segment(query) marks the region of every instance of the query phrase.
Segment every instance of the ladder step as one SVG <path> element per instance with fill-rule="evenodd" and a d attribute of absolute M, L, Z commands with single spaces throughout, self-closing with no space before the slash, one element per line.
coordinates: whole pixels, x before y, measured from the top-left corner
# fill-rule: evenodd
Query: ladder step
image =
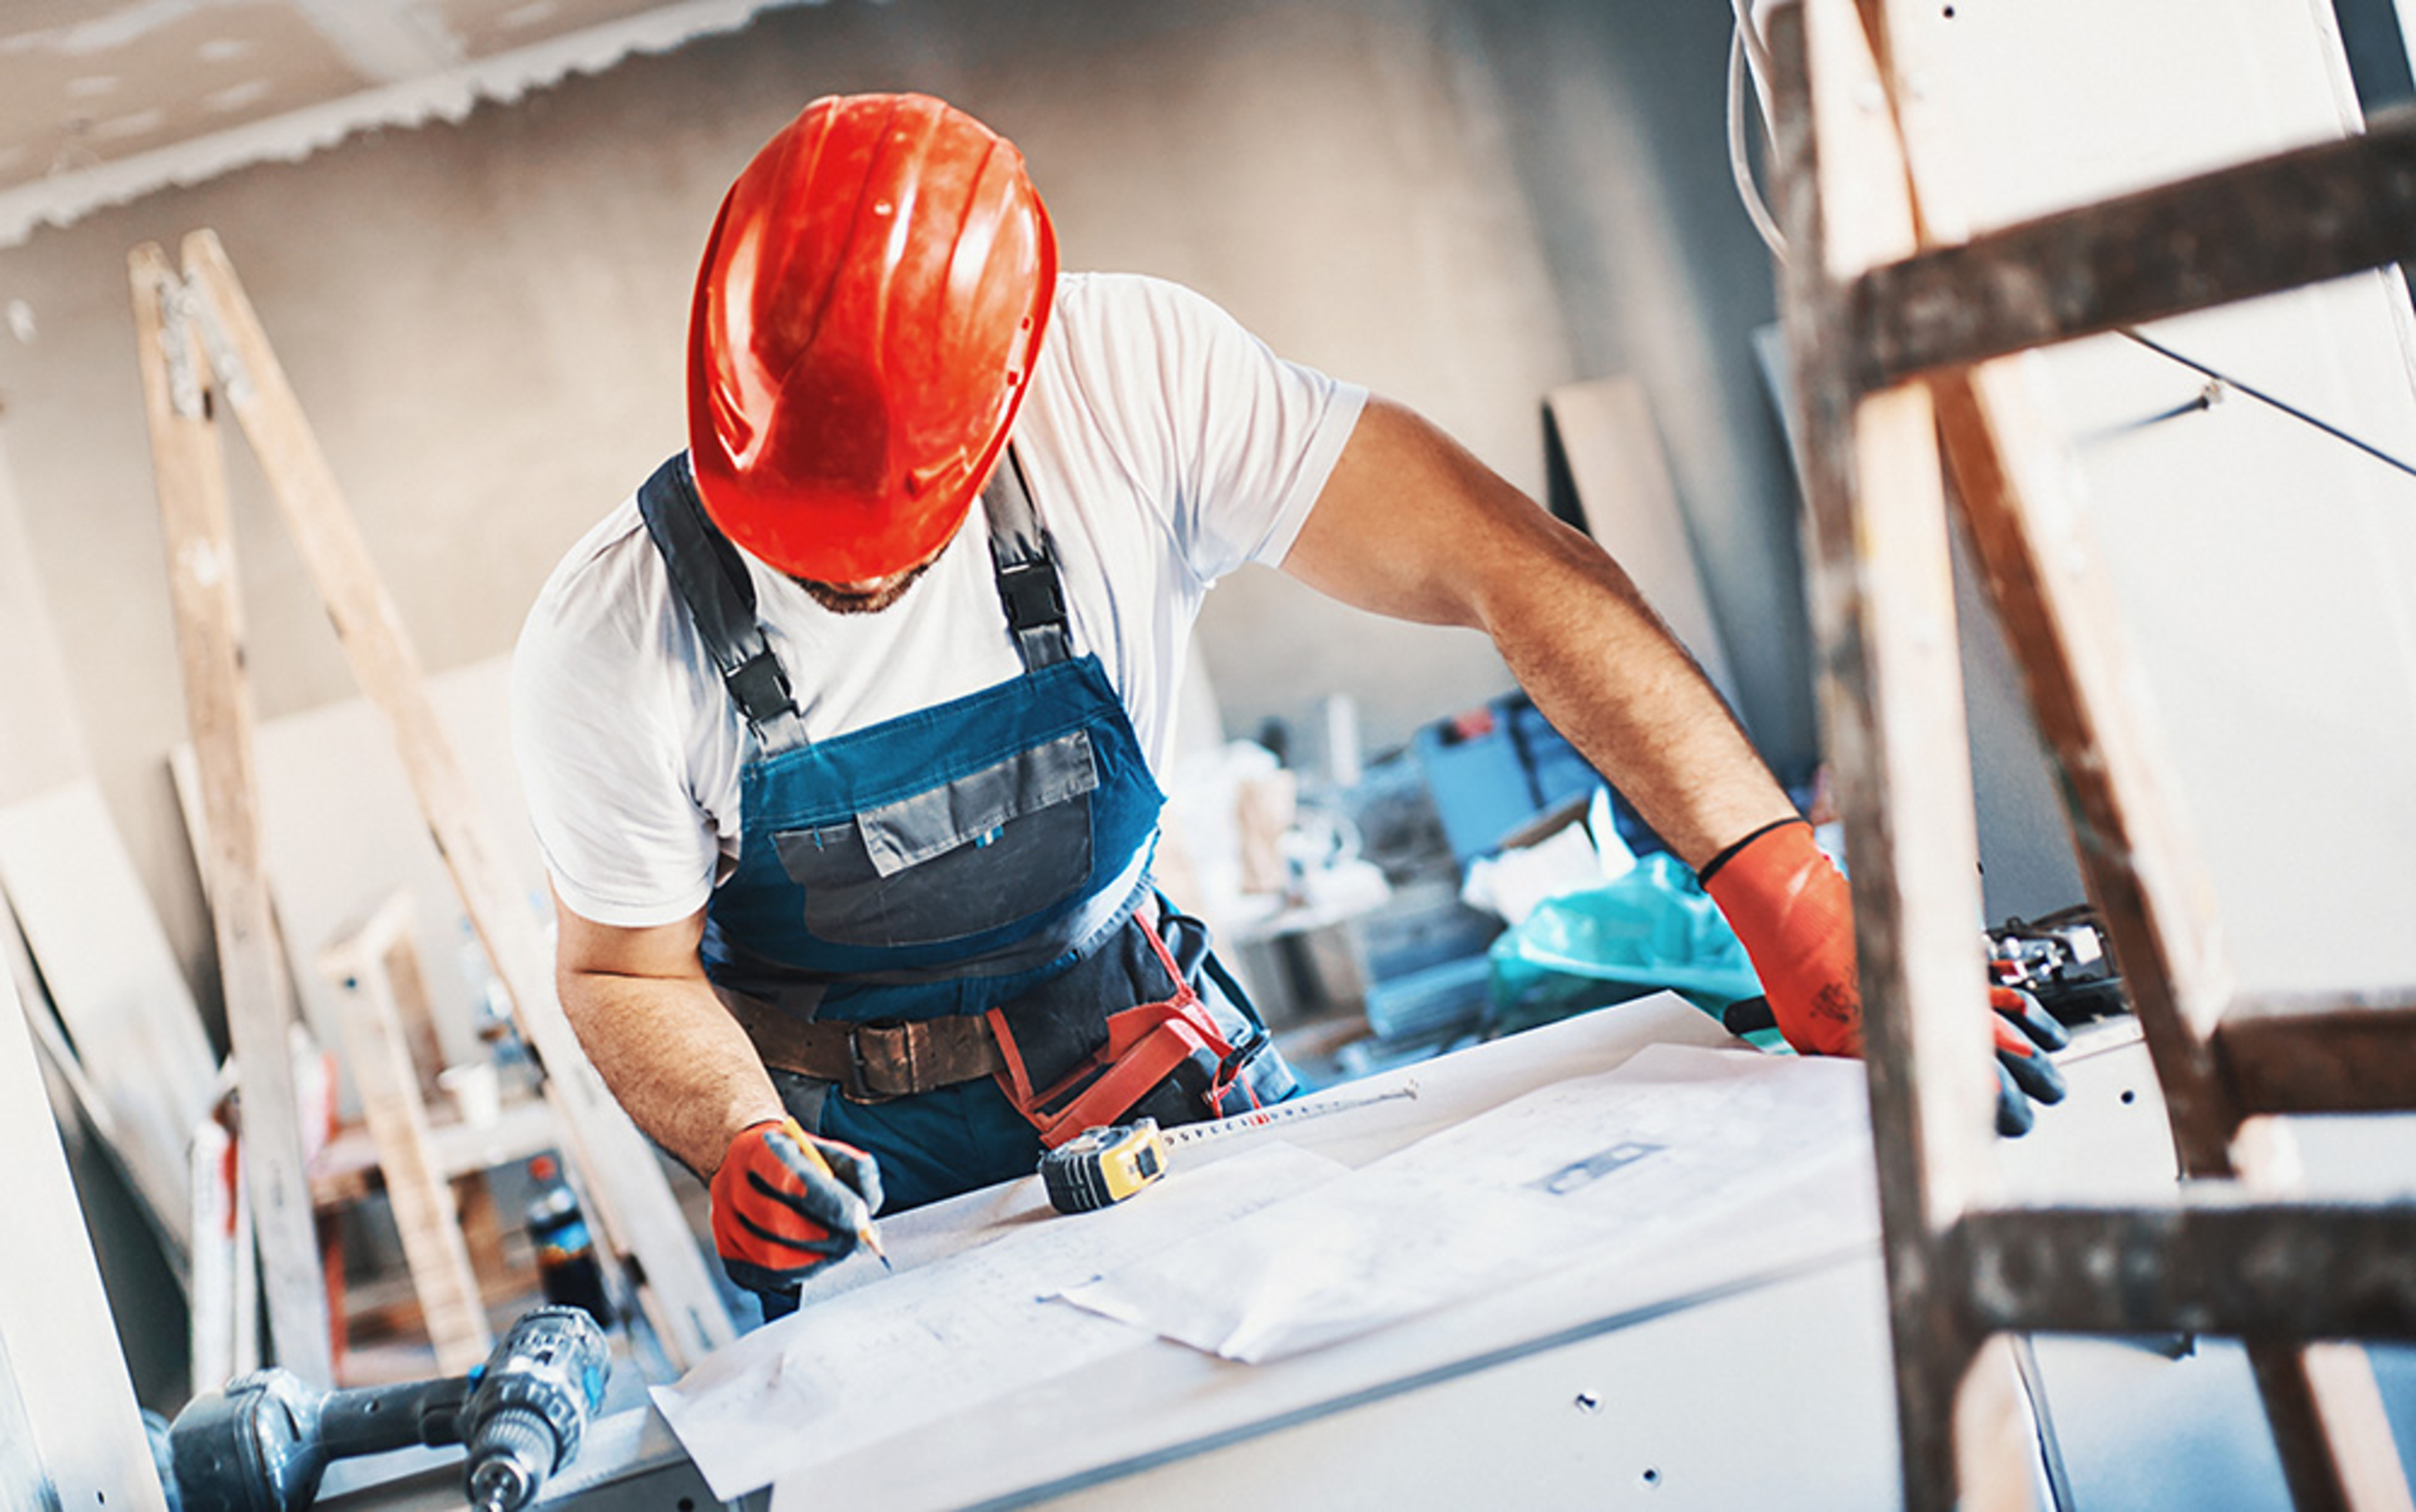
<path fill-rule="evenodd" d="M 2347 994 L 2323 997 L 2260 997 L 2229 1008 L 2214 1031 L 2212 1043 L 2243 1114 L 2416 1112 L 2416 988 L 2387 995 Z"/>
<path fill-rule="evenodd" d="M 1995 1208 L 1966 1214 L 1942 1246 L 1950 1259 L 1936 1274 L 1967 1277 L 1973 1321 L 1984 1331 L 2114 1333 L 2178 1331 L 2299 1339 L 2416 1339 L 2416 1198 L 2384 1204 L 2250 1201 L 2192 1190 L 2177 1206 Z"/>
<path fill-rule="evenodd" d="M 1851 379 L 1864 392 L 1875 392 L 1930 369 L 1967 365 L 2031 348 L 2329 279 L 2416 255 L 2416 106 L 2375 114 L 2367 134 L 2300 149 L 1990 232 L 1869 270 L 1849 291 L 1856 360 Z"/>

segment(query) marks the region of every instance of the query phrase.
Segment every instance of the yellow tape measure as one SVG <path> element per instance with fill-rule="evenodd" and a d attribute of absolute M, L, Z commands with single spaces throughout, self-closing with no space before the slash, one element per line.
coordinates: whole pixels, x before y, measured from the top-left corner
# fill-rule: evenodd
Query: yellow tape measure
<path fill-rule="evenodd" d="M 1093 1211 L 1119 1203 L 1160 1178 L 1167 1165 L 1165 1142 L 1155 1118 L 1141 1118 L 1133 1123 L 1088 1130 L 1064 1145 L 1044 1153 L 1038 1166 L 1051 1206 L 1069 1214 Z"/>

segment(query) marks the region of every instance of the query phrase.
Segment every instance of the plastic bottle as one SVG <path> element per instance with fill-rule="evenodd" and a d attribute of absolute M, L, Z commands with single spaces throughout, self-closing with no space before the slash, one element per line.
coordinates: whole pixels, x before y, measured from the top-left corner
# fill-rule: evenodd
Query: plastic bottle
<path fill-rule="evenodd" d="M 585 1219 L 574 1193 L 561 1177 L 559 1166 L 551 1155 L 539 1155 L 531 1160 L 526 1169 L 537 1187 L 527 1211 L 528 1229 L 535 1247 L 541 1289 L 549 1303 L 580 1307 L 588 1311 L 600 1326 L 611 1327 L 616 1319 Z"/>

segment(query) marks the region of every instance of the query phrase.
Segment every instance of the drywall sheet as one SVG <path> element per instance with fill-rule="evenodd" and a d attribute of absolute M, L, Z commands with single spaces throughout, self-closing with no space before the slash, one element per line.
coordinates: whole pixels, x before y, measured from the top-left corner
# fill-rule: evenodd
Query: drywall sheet
<path fill-rule="evenodd" d="M 422 818 L 419 804 L 382 715 L 365 696 L 260 724 L 255 740 L 264 864 L 292 956 L 298 963 L 295 986 L 305 1017 L 324 1044 L 341 1042 L 337 990 L 308 966 L 321 950 L 403 888 L 415 905 L 416 937 L 438 1036 L 451 1061 L 476 1056 L 471 1007 L 484 956 L 472 942 L 459 894 Z M 496 657 L 429 679 L 429 694 L 476 793 L 496 820 L 495 831 L 533 910 L 551 919 L 542 864 L 528 825 L 507 728 L 508 657 Z M 171 757 L 189 828 L 198 836 L 204 828 L 192 749 L 185 743 Z"/>
<path fill-rule="evenodd" d="M 2140 673 L 2136 702 L 2160 726 L 2184 822 L 2197 837 L 2243 983 L 2251 989 L 2346 987 L 2416 982 L 2416 477 L 2257 401 L 2241 384 L 2270 394 L 2403 459 L 2416 460 L 2416 400 L 2408 294 L 2395 272 L 2378 272 L 2151 326 L 2145 337 L 2235 381 L 2211 388 L 2209 375 L 2118 335 L 2057 348 L 2041 358 L 2076 461 L 2069 480 L 2105 556 Z M 1889 6 L 1891 45 L 1909 82 L 1908 132 L 1930 144 L 1976 230 L 2346 133 L 2358 118 L 2330 7 L 2316 0 L 2031 0 L 1981 4 Z"/>
<path fill-rule="evenodd" d="M 41 1089 L 33 1045 L 8 977 L 0 971 L 0 1160 L 6 1163 L 11 1236 L 0 1250 L 0 1427 L 11 1430 L 0 1444 L 0 1505 L 20 1506 L 121 1507 L 135 1512 L 158 1512 L 165 1504 L 59 1137 Z"/>
<path fill-rule="evenodd" d="M 186 980 L 98 789 L 85 780 L 0 810 L 0 879 L 51 999 L 108 1115 L 117 1153 L 181 1264 L 188 1247 L 189 1205 L 186 1153 L 191 1131 L 209 1110 L 217 1065 Z"/>

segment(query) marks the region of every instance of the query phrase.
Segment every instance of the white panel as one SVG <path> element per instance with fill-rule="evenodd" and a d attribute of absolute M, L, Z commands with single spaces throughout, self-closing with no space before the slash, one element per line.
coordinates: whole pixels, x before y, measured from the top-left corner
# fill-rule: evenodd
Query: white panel
<path fill-rule="evenodd" d="M 2078 457 L 2077 489 L 2100 540 L 2179 783 L 2178 802 L 2199 840 L 2244 985 L 2257 989 L 2416 982 L 2416 480 L 2233 390 L 2200 410 L 2203 377 L 2116 336 L 2056 350 L 2046 359 Z M 2114 7 L 2088 0 L 1969 1 L 1920 8 L 1904 46 L 1925 118 L 1953 131 L 1972 220 L 1992 225 L 2344 133 L 2357 117 L 2329 7 L 2313 0 L 2132 0 Z M 2145 334 L 2403 457 L 2416 457 L 2416 383 L 2411 383 L 2407 295 L 2395 274 L 2374 274 L 2167 322 Z"/>
<path fill-rule="evenodd" d="M 16 1501 L 23 1446 L 0 1459 L 0 1493 L 9 1504 L 155 1512 L 165 1505 L 61 1144 L 42 1092 L 33 1048 L 12 982 L 0 971 L 0 1169 L 6 1169 L 10 1238 L 0 1250 L 0 1368 L 13 1377 L 16 1401 L 48 1494 Z"/>
<path fill-rule="evenodd" d="M 188 1235 L 187 1145 L 191 1130 L 208 1111 L 217 1065 L 182 970 L 97 786 L 83 781 L 0 810 L 0 878 L 62 1022 L 112 1117 L 119 1153 L 181 1264 Z"/>

